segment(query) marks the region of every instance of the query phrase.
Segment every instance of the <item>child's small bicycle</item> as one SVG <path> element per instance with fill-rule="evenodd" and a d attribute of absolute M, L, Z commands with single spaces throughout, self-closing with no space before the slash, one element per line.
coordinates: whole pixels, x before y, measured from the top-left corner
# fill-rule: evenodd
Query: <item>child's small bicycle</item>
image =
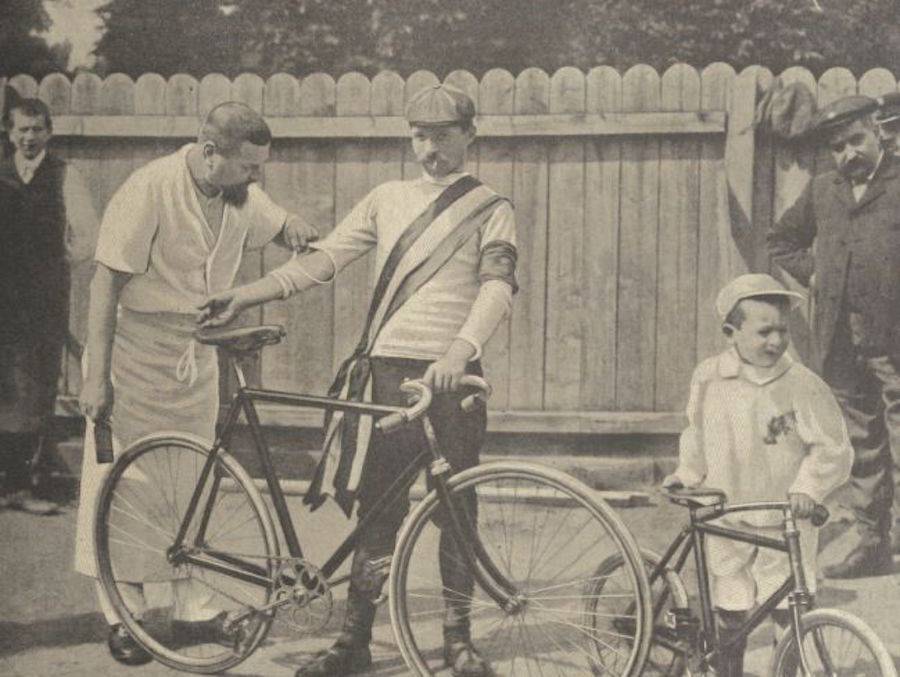
<path fill-rule="evenodd" d="M 388 601 L 397 645 L 410 671 L 421 676 L 443 672 L 442 627 L 447 603 L 466 609 L 472 642 L 498 675 L 639 675 L 650 644 L 650 590 L 637 546 L 617 514 L 587 486 L 554 469 L 518 461 L 486 463 L 455 474 L 441 453 L 428 414 L 432 393 L 422 382 L 408 381 L 402 388 L 416 400 L 408 407 L 396 407 L 248 387 L 237 358 L 283 339 L 283 328 L 271 326 L 209 332 L 197 339 L 225 350 L 240 384 L 214 444 L 183 435 L 160 432 L 136 442 L 115 461 L 99 498 L 95 531 L 98 568 L 103 589 L 128 631 L 156 660 L 177 669 L 201 673 L 221 672 L 242 662 L 266 639 L 277 615 L 285 637 L 304 637 L 311 652 L 329 645 L 338 629 L 329 621 L 336 601 L 332 591 L 350 578 L 339 570 L 365 530 L 373 528 L 391 500 L 405 500 L 420 470 L 427 469 L 435 488 L 421 498 L 401 529 L 393 557 L 380 562 L 374 577 L 390 569 Z M 302 516 L 308 538 L 303 548 L 267 446 L 254 402 L 356 413 L 374 418 L 375 435 L 388 435 L 398 427 L 417 426 L 425 443 L 421 453 L 332 553 L 334 524 Z M 247 419 L 263 478 L 254 480 L 228 451 L 240 414 Z M 439 541 L 452 537 L 456 554 L 475 579 L 470 589 L 449 589 L 443 582 Z M 613 594 L 584 595 L 597 581 L 595 567 L 612 555 L 620 565 L 622 586 Z M 605 611 L 624 601 L 631 602 L 630 633 L 611 627 L 615 614 Z M 472 397 L 486 398 L 490 388 L 481 378 L 465 377 L 471 394 L 462 403 L 482 407 Z M 128 599 L 135 585 L 142 585 L 147 608 L 139 609 Z M 617 671 L 607 671 L 601 655 L 612 649 L 617 654 Z M 593 622 L 585 623 L 585 603 L 591 605 Z M 185 607 L 205 621 L 186 620 Z M 625 638 L 629 644 L 620 650 L 612 645 Z"/>
<path fill-rule="evenodd" d="M 775 677 L 822 676 L 897 677 L 894 662 L 881 640 L 865 622 L 849 613 L 836 609 L 813 609 L 802 564 L 797 526 L 789 502 L 762 502 L 726 505 L 726 495 L 718 489 L 680 489 L 663 492 L 668 500 L 689 510 L 690 520 L 662 556 L 648 550 L 641 551 L 648 569 L 653 598 L 653 637 L 649 657 L 641 674 L 675 676 L 712 674 L 718 657 L 746 639 L 786 597 L 789 602 L 792 626 L 776 644 L 769 674 Z M 720 638 L 714 619 L 709 582 L 705 538 L 708 534 L 787 553 L 791 572 L 780 588 L 753 611 L 734 636 L 725 641 Z M 783 513 L 784 540 L 775 539 L 713 523 L 724 514 L 777 509 Z M 590 597 L 614 594 L 628 565 L 614 554 L 597 568 L 597 583 Z M 692 550 L 694 554 L 698 592 L 699 617 L 693 608 L 680 574 Z M 631 601 L 626 601 L 620 608 L 622 615 L 614 624 L 625 636 L 630 625 Z M 811 519 L 819 527 L 828 520 L 828 511 L 818 505 Z M 603 656 L 606 664 L 615 666 L 616 654 L 610 650 Z M 630 641 L 623 638 L 611 648 L 619 649 Z"/>

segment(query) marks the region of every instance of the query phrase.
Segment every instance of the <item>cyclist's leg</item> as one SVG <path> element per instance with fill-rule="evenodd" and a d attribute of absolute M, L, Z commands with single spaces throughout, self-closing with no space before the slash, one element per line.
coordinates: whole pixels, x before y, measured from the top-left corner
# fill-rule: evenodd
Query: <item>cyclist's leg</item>
<path fill-rule="evenodd" d="M 756 583 L 751 568 L 757 549 L 750 544 L 711 536 L 707 540 L 707 552 L 710 575 L 710 585 L 719 633 L 720 646 L 736 639 L 739 629 L 753 606 L 757 595 Z M 715 669 L 720 677 L 742 677 L 744 654 L 746 650 L 746 638 L 734 643 L 729 650 L 720 652 Z"/>
<path fill-rule="evenodd" d="M 445 658 L 450 666 L 464 674 L 476 674 L 484 669 L 484 664 L 471 645 L 470 619 L 474 582 L 473 574 L 462 557 L 449 524 L 449 517 L 443 507 L 439 507 L 434 520 L 440 530 L 439 561 L 445 607 L 445 615 L 443 625 Z M 455 474 L 478 464 L 486 430 L 486 411 L 480 407 L 471 412 L 463 412 L 460 405 L 461 393 L 436 397 L 430 413 L 439 446 Z M 477 498 L 473 488 L 461 493 L 461 505 L 473 526 L 477 524 Z M 470 373 L 481 375 L 480 367 L 474 363 L 470 368 Z"/>
<path fill-rule="evenodd" d="M 387 560 L 392 553 L 399 528 L 409 509 L 409 497 L 398 495 L 379 516 L 378 520 L 362 533 L 353 554 L 345 617 L 339 637 L 332 647 L 317 654 L 296 672 L 299 677 L 351 674 L 365 669 L 371 662 L 370 645 L 377 603 L 388 573 Z M 419 426 L 407 426 L 385 436 L 375 431 L 371 441 L 358 493 L 357 519 L 362 520 L 421 449 L 424 442 Z M 372 360 L 373 403 L 407 406 L 406 396 L 398 389 L 404 378 L 420 378 L 428 362 L 376 358 Z"/>

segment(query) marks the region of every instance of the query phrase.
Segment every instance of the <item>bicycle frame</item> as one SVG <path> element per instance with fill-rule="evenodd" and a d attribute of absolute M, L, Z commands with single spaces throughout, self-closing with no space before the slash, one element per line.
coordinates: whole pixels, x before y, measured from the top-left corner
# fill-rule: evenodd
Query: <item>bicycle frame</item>
<path fill-rule="evenodd" d="M 265 567 L 225 553 L 207 550 L 199 556 L 185 546 L 186 533 L 198 512 L 202 508 L 199 527 L 192 545 L 196 548 L 202 547 L 221 478 L 214 476 L 210 492 L 201 508 L 201 500 L 219 451 L 228 447 L 241 413 L 245 416 L 290 558 L 303 558 L 303 551 L 281 486 L 277 477 L 255 404 L 259 402 L 378 416 L 405 413 L 405 408 L 248 387 L 241 368 L 235 357 L 230 354 L 229 359 L 237 376 L 239 387 L 232 400 L 223 423 L 199 477 L 174 543 L 169 550 L 168 557 L 174 563 L 185 563 L 219 572 L 262 587 L 269 587 L 273 581 Z M 429 466 L 435 489 L 442 503 L 446 505 L 453 536 L 466 563 L 472 571 L 476 581 L 486 593 L 505 609 L 515 608 L 517 591 L 493 563 L 482 544 L 465 508 L 456 502 L 447 484 L 451 469 L 439 449 L 433 427 L 426 413 L 415 423 L 423 426 L 428 448 L 418 454 L 320 568 L 321 575 L 332 586 L 348 582 L 349 574 L 332 580 L 332 576 L 354 550 L 361 534 L 375 522 L 394 499 L 404 497 L 422 469 Z M 316 581 L 310 580 L 301 581 L 311 590 Z M 295 580 L 282 580 L 293 585 Z"/>
<path fill-rule="evenodd" d="M 781 540 L 715 524 L 708 523 L 730 513 L 765 509 L 766 503 L 737 504 L 724 509 L 721 505 L 690 507 L 690 522 L 675 538 L 648 577 L 651 586 L 667 571 L 680 573 L 693 550 L 700 602 L 701 624 L 699 648 L 707 662 L 748 637 L 784 599 L 788 598 L 792 612 L 793 630 L 796 634 L 802 668 L 806 674 L 810 674 L 802 646 L 800 631 L 800 615 L 811 608 L 812 602 L 801 564 L 799 536 L 794 518 L 790 513 L 785 516 L 785 539 Z M 753 611 L 729 640 L 722 643 L 713 615 L 705 542 L 706 536 L 716 536 L 782 552 L 788 554 L 791 571 L 781 586 Z M 666 589 L 653 608 L 654 628 L 668 593 Z M 659 638 L 659 643 L 672 650 L 678 649 L 664 638 Z M 783 503 L 772 503 L 770 509 L 782 509 Z M 669 566 L 674 559 L 674 566 Z"/>

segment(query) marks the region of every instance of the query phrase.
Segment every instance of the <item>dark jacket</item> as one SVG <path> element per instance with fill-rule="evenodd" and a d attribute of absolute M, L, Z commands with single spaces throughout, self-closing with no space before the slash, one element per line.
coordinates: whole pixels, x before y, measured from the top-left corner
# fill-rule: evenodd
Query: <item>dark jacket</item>
<path fill-rule="evenodd" d="M 66 169 L 65 161 L 48 152 L 29 184 L 24 184 L 17 173 L 12 156 L 0 161 L 0 321 L 0 344 L 5 343 L 43 339 L 58 341 L 64 338 L 68 323 L 69 268 L 65 248 L 66 218 L 62 187 Z"/>
<path fill-rule="evenodd" d="M 814 273 L 813 291 L 815 302 L 813 333 L 819 370 L 827 366 L 846 293 L 846 283 L 851 254 L 855 265 L 863 266 L 866 274 L 865 292 L 856 301 L 856 310 L 861 316 L 867 346 L 877 351 L 896 352 L 900 341 L 900 324 L 897 319 L 900 308 L 900 157 L 888 154 L 884 158 L 866 191 L 858 203 L 854 199 L 850 182 L 835 170 L 814 177 L 797 201 L 768 233 L 768 245 L 773 261 L 808 287 Z"/>

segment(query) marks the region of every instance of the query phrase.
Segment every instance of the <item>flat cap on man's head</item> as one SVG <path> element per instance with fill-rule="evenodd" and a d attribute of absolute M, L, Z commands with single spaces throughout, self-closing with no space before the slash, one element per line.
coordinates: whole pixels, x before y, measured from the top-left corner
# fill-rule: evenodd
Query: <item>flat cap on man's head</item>
<path fill-rule="evenodd" d="M 876 100 L 878 104 L 878 111 L 876 116 L 879 123 L 889 123 L 900 119 L 900 92 L 892 92 L 879 96 Z"/>
<path fill-rule="evenodd" d="M 822 107 L 816 114 L 811 130 L 814 135 L 820 138 L 857 120 L 875 113 L 879 106 L 877 99 L 862 95 L 851 95 L 836 100 Z"/>
<path fill-rule="evenodd" d="M 407 104 L 406 117 L 410 125 L 421 126 L 442 126 L 457 125 L 468 126 L 472 121 L 475 115 L 475 106 L 473 100 L 462 91 L 452 86 L 444 84 L 437 84 L 423 89 L 416 93 Z"/>

